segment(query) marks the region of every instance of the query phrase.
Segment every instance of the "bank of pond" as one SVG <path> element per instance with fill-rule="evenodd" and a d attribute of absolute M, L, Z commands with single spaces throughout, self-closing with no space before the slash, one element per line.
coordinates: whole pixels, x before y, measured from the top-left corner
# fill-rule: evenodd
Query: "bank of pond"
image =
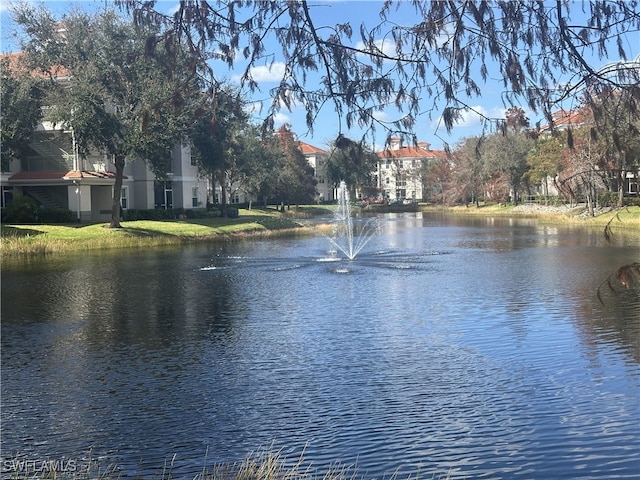
<path fill-rule="evenodd" d="M 231 217 L 216 217 L 190 218 L 184 215 L 174 219 L 121 221 L 122 228 L 109 228 L 108 224 L 82 224 L 78 223 L 56 224 L 2 224 L 0 254 L 3 258 L 16 256 L 49 254 L 102 249 L 171 246 L 206 241 L 225 241 L 241 238 L 255 238 L 310 235 L 327 232 L 332 218 L 334 205 L 291 207 L 282 211 L 273 208 L 253 209 L 239 209 L 238 214 Z M 353 210 L 357 216 L 396 214 L 408 212 L 418 212 L 430 215 L 449 215 L 533 217 L 540 222 L 567 225 L 579 225 L 592 228 L 602 228 L 606 235 L 615 231 L 624 232 L 640 232 L 640 207 L 634 206 L 601 211 L 595 216 L 586 216 L 584 206 L 547 207 L 533 204 L 517 206 L 504 205 L 447 207 L 427 205 L 409 204 L 408 205 L 358 206 Z"/>

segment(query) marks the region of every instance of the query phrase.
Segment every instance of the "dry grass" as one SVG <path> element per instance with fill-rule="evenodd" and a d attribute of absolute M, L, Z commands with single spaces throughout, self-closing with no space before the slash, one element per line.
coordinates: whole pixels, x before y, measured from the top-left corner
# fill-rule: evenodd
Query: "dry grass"
<path fill-rule="evenodd" d="M 330 465 L 328 469 L 322 471 L 314 468 L 311 463 L 306 461 L 303 453 L 292 461 L 282 456 L 282 451 L 275 451 L 271 448 L 248 454 L 242 462 L 214 464 L 211 468 L 203 467 L 202 471 L 194 475 L 188 476 L 194 480 L 367 480 L 366 476 L 359 473 L 356 465 L 345 465 L 338 463 Z M 33 472 L 29 471 L 23 472 L 17 470 L 11 478 L 17 480 L 26 480 L 31 478 L 58 480 L 114 480 L 126 477 L 116 466 L 102 468 L 96 463 L 89 460 L 87 465 L 74 465 L 73 471 L 58 471 L 52 470 Z M 171 480 L 179 478 L 188 478 L 174 472 L 175 456 L 163 466 L 160 473 L 149 478 L 164 480 Z M 421 477 L 419 471 L 414 475 L 402 477 L 396 472 L 387 477 L 383 475 L 382 480 L 399 480 L 404 477 L 408 480 L 417 480 Z M 450 479 L 450 473 L 428 477 L 432 480 L 446 480 Z M 141 480 L 148 477 L 137 475 L 136 479 Z"/>
<path fill-rule="evenodd" d="M 519 217 L 537 218 L 542 223 L 581 225 L 589 227 L 604 227 L 610 225 L 623 230 L 640 230 L 640 207 L 632 206 L 615 209 L 601 210 L 593 217 L 586 215 L 584 206 L 568 207 L 548 207 L 533 205 L 529 206 L 523 205 L 516 207 L 509 205 L 492 204 L 490 205 L 482 205 L 478 208 L 474 206 L 467 207 L 463 206 L 444 207 L 440 206 L 421 206 L 420 209 L 425 212 L 440 213 L 447 215 L 492 216 Z"/>

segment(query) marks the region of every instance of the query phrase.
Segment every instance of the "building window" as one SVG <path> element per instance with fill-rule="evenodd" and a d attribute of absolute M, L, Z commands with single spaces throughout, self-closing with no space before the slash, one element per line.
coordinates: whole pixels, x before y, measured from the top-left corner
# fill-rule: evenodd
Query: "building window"
<path fill-rule="evenodd" d="M 192 189 L 192 207 L 198 207 L 198 187 L 196 186 L 195 185 Z"/>
<path fill-rule="evenodd" d="M 128 186 L 122 186 L 121 189 L 121 195 L 120 204 L 123 210 L 128 208 Z"/>
<path fill-rule="evenodd" d="M 156 181 L 154 186 L 155 208 L 164 209 L 168 209 L 173 208 L 173 200 L 172 181 L 161 181 Z"/>
<path fill-rule="evenodd" d="M 6 207 L 7 206 L 12 202 L 13 198 L 13 187 L 4 186 L 2 189 L 1 204 L 2 208 Z"/>

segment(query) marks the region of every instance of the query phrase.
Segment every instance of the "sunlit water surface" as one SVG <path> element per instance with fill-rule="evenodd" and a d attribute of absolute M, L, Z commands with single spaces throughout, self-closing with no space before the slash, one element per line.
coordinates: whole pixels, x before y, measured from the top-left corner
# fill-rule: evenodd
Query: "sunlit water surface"
<path fill-rule="evenodd" d="M 353 261 L 337 258 L 324 237 L 193 246 L 178 250 L 132 251 L 4 263 L 2 270 L 2 476 L 12 478 L 11 460 L 67 459 L 116 466 L 123 476 L 165 477 L 168 464 L 174 478 L 191 478 L 218 461 L 239 461 L 250 452 L 267 447 L 294 461 L 301 455 L 320 473 L 333 464 L 354 465 L 364 478 L 401 476 L 510 479 L 640 478 L 640 295 L 606 279 L 621 265 L 640 260 L 640 239 L 614 235 L 614 245 L 605 244 L 602 232 L 539 226 L 534 221 L 501 219 L 447 220 L 413 214 L 380 217 L 380 232 Z"/>

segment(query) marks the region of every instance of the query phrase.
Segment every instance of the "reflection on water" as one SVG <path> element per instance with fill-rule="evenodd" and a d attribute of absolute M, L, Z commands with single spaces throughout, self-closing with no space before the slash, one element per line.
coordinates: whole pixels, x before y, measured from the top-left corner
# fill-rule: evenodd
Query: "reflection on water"
<path fill-rule="evenodd" d="M 163 465 L 174 457 L 174 476 L 193 478 L 206 463 L 241 460 L 247 452 L 270 445 L 295 459 L 306 447 L 305 457 L 320 471 L 336 461 L 353 464 L 368 478 L 392 474 L 449 475 L 456 478 L 639 478 L 640 299 L 637 291 L 611 292 L 598 301 L 596 288 L 617 266 L 639 260 L 639 239 L 618 239 L 618 245 L 606 246 L 598 233 L 538 226 L 532 221 L 440 219 L 410 214 L 381 217 L 380 233 L 354 261 L 331 258 L 323 238 L 251 242 L 99 256 L 74 256 L 21 265 L 2 265 L 2 456 L 34 460 L 91 457 L 106 465 L 117 464 L 124 476 L 161 474 Z"/>

